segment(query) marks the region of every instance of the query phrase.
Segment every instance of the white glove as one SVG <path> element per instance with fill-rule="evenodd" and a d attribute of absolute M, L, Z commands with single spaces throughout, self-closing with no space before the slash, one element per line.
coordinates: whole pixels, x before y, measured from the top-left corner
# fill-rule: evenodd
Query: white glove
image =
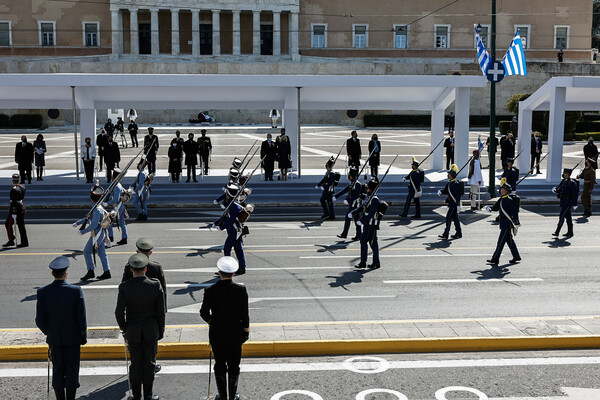
<path fill-rule="evenodd" d="M 363 226 L 362 222 L 361 221 L 357 221 L 356 224 L 359 226 Z"/>
<path fill-rule="evenodd" d="M 325 189 L 322 185 L 320 188 L 323 192 Z"/>
<path fill-rule="evenodd" d="M 79 221 L 77 221 L 73 223 L 72 226 L 72 227 L 76 227 L 79 226 Z"/>
<path fill-rule="evenodd" d="M 461 211 L 462 208 L 459 204 L 457 207 L 457 211 Z"/>
<path fill-rule="evenodd" d="M 332 198 L 332 201 L 336 201 L 337 199 L 334 195 Z"/>
<path fill-rule="evenodd" d="M 442 196 L 442 191 L 440 190 L 437 191 L 438 196 L 442 197 L 440 196 Z"/>
<path fill-rule="evenodd" d="M 492 210 L 492 206 L 488 206 L 490 205 L 486 206 L 486 210 L 487 212 L 491 212 Z"/>
<path fill-rule="evenodd" d="M 346 199 L 342 202 L 346 205 L 348 205 L 348 201 Z"/>
<path fill-rule="evenodd" d="M 82 235 L 84 234 L 82 230 L 77 230 L 77 234 L 81 236 Z"/>
<path fill-rule="evenodd" d="M 348 213 L 347 217 L 351 219 L 353 218 L 353 214 L 352 213 Z"/>
<path fill-rule="evenodd" d="M 217 200 L 213 200 L 213 204 L 216 204 L 214 205 L 218 204 Z"/>
<path fill-rule="evenodd" d="M 404 176 L 403 181 L 406 181 L 408 179 L 405 177 Z"/>
<path fill-rule="evenodd" d="M 556 193 L 557 191 L 557 189 L 556 191 L 557 187 L 553 187 L 552 190 L 553 193 Z"/>
<path fill-rule="evenodd" d="M 317 184 L 315 187 L 315 189 L 319 189 L 320 188 Z"/>
<path fill-rule="evenodd" d="M 12 214 L 13 221 L 14 220 L 18 219 L 17 218 L 17 214 Z"/>
<path fill-rule="evenodd" d="M 226 208 L 224 204 L 222 203 L 221 202 L 220 206 L 223 210 L 224 209 Z"/>
<path fill-rule="evenodd" d="M 576 211 L 578 207 L 579 206 L 574 206 L 572 207 L 573 211 Z"/>
<path fill-rule="evenodd" d="M 103 202 L 100 204 L 104 207 L 107 207 L 108 205 L 108 203 L 107 202 Z"/>

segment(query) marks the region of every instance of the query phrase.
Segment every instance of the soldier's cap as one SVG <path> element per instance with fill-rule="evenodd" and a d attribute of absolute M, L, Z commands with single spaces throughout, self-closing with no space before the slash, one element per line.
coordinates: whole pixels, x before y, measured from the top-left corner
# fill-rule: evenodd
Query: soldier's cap
<path fill-rule="evenodd" d="M 511 162 L 509 163 L 514 163 L 514 158 L 507 158 L 506 162 L 508 163 Z"/>
<path fill-rule="evenodd" d="M 201 132 L 201 133 L 205 133 L 208 131 L 206 129 L 202 129 Z"/>
<path fill-rule="evenodd" d="M 419 163 L 413 155 L 412 159 L 411 166 L 419 166 Z"/>
<path fill-rule="evenodd" d="M 104 195 L 104 190 L 101 186 L 97 185 L 94 185 L 90 190 L 90 195 L 99 196 L 101 196 L 103 193 Z"/>
<path fill-rule="evenodd" d="M 149 260 L 147 256 L 143 254 L 139 253 L 137 253 L 133 255 L 128 259 L 128 265 L 132 268 L 138 270 L 140 270 L 146 267 L 147 267 Z"/>
<path fill-rule="evenodd" d="M 458 166 L 456 164 L 452 164 L 452 165 L 449 171 L 447 172 L 450 174 L 454 177 L 456 177 L 458 173 Z"/>
<path fill-rule="evenodd" d="M 122 173 L 122 170 L 118 168 L 114 168 L 113 171 L 114 174 L 118 175 Z"/>
<path fill-rule="evenodd" d="M 230 184 L 226 186 L 226 192 L 229 196 L 233 197 L 237 195 L 240 189 L 238 185 L 234 184 Z"/>
<path fill-rule="evenodd" d="M 356 167 L 351 167 L 349 170 L 348 174 L 354 176 L 356 176 L 358 173 L 358 169 L 354 168 Z"/>
<path fill-rule="evenodd" d="M 479 153 L 479 151 L 477 150 L 473 150 L 473 152 L 471 152 L 475 155 L 478 155 Z"/>
<path fill-rule="evenodd" d="M 14 173 L 13 175 L 12 173 L 12 180 L 18 180 L 20 179 L 20 175 L 18 173 Z"/>
<path fill-rule="evenodd" d="M 136 242 L 136 246 L 139 250 L 144 251 L 151 251 L 154 247 L 154 243 L 151 239 L 147 238 L 139 238 Z"/>
<path fill-rule="evenodd" d="M 502 178 L 500 184 L 501 189 L 503 188 L 509 192 L 512 192 L 512 186 L 508 183 L 507 182 L 506 178 Z"/>
<path fill-rule="evenodd" d="M 572 174 L 572 169 L 566 168 L 564 168 L 563 173 L 566 174 L 570 174 L 568 175 Z"/>
<path fill-rule="evenodd" d="M 229 173 L 230 177 L 231 176 L 237 177 L 239 174 L 239 170 L 235 168 L 230 168 Z"/>
<path fill-rule="evenodd" d="M 234 258 L 230 256 L 224 256 L 219 259 L 217 263 L 217 267 L 221 272 L 228 273 L 234 273 L 238 270 L 239 266 L 238 261 Z"/>
<path fill-rule="evenodd" d="M 368 189 L 373 190 L 377 187 L 378 183 L 379 182 L 374 179 L 372 179 L 368 182 L 367 187 Z"/>
<path fill-rule="evenodd" d="M 51 261 L 50 265 L 49 263 L 49 268 L 53 270 L 63 270 L 67 269 L 70 265 L 70 261 L 67 257 L 63 256 L 60 256 Z"/>

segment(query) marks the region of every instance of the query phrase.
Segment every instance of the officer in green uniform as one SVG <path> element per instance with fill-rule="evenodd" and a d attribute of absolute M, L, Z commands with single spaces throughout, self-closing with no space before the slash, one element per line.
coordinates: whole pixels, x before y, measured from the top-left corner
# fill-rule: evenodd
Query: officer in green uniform
<path fill-rule="evenodd" d="M 149 278 L 155 279 L 159 281 L 164 294 L 165 313 L 167 308 L 167 301 L 166 282 L 163 269 L 160 263 L 150 259 L 147 266 L 146 276 Z M 136 241 L 137 252 L 145 255 L 149 259 L 154 246 L 153 240 L 146 238 L 141 238 Z M 134 277 L 129 263 L 125 266 L 122 278 L 122 282 L 125 282 Z"/>

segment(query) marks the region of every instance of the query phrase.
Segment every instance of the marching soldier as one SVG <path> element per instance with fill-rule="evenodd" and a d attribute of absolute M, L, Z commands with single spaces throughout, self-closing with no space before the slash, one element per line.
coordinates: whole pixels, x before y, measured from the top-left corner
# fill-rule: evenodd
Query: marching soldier
<path fill-rule="evenodd" d="M 510 194 L 513 188 L 509 185 L 506 179 L 502 179 L 500 190 L 501 197 L 494 206 L 488 206 L 487 211 L 499 211 L 500 223 L 500 233 L 496 249 L 491 259 L 486 261 L 491 264 L 497 265 L 505 244 L 507 244 L 513 257 L 509 262 L 512 264 L 522 261 L 513 237 L 520 225 L 518 214 L 518 206 L 513 198 Z"/>
<path fill-rule="evenodd" d="M 138 214 L 136 220 L 145 221 L 147 220 L 148 211 L 147 210 L 147 201 L 149 197 L 149 186 L 147 183 L 148 178 L 145 173 L 144 169 L 146 165 L 146 161 L 142 159 L 138 165 L 138 170 L 141 170 L 136 181 L 133 184 L 131 188 L 132 190 L 132 202 L 135 207 Z"/>
<path fill-rule="evenodd" d="M 362 185 L 359 180 L 358 172 L 355 168 L 351 168 L 348 175 L 349 183 L 346 187 L 339 192 L 333 195 L 332 201 L 336 201 L 336 198 L 341 196 L 346 193 L 349 193 L 344 201 L 344 204 L 348 205 L 348 209 L 347 214 L 359 207 L 361 199 L 362 189 Z M 350 225 L 353 219 L 347 216 L 346 214 L 343 232 L 336 236 L 345 240 L 349 231 Z M 361 235 L 361 227 L 355 220 L 356 234 L 351 240 L 355 241 L 359 240 Z"/>
<path fill-rule="evenodd" d="M 581 174 L 577 176 L 577 179 L 583 179 L 584 181 L 583 190 L 581 196 L 581 201 L 583 205 L 584 209 L 584 216 L 589 218 L 592 214 L 591 210 L 592 208 L 592 201 L 591 196 L 595 183 L 596 175 L 596 171 L 593 166 L 594 162 L 591 158 L 587 158 L 585 165 L 586 165 Z"/>
<path fill-rule="evenodd" d="M 200 312 L 201 317 L 209 324 L 209 340 L 215 359 L 214 373 L 218 391 L 215 400 L 240 400 L 237 392 L 240 370 L 239 366 L 241 359 L 241 346 L 249 339 L 249 314 L 247 289 L 244 285 L 232 282 L 232 278 L 238 269 L 238 263 L 234 258 L 225 256 L 219 259 L 217 263 L 220 279 L 217 283 L 210 287 L 205 289 L 204 296 Z"/>
<path fill-rule="evenodd" d="M 3 247 L 11 247 L 15 246 L 15 234 L 12 227 L 16 224 L 18 228 L 21 242 L 16 247 L 28 247 L 28 240 L 27 233 L 24 221 L 25 207 L 23 202 L 26 191 L 25 185 L 20 183 L 20 174 L 12 174 L 12 187 L 9 195 L 10 201 L 9 212 L 5 224 L 8 236 L 8 242 L 3 245 Z"/>
<path fill-rule="evenodd" d="M 566 219 L 568 229 L 567 233 L 563 236 L 570 237 L 574 236 L 573 229 L 573 224 L 572 220 L 571 209 L 576 210 L 577 207 L 578 189 L 577 183 L 571 179 L 572 170 L 567 168 L 563 169 L 563 179 L 559 185 L 551 190 L 555 193 L 560 200 L 560 207 L 561 207 L 558 224 L 556 230 L 551 236 L 559 236 L 560 231 Z"/>
<path fill-rule="evenodd" d="M 246 264 L 242 237 L 243 233 L 242 224 L 238 219 L 242 211 L 242 207 L 235 201 L 229 208 L 225 217 L 216 221 L 212 226 L 222 230 L 227 230 L 227 238 L 224 244 L 223 252 L 225 256 L 230 256 L 233 247 L 239 264 L 239 268 L 237 274 L 240 275 L 245 274 L 246 270 Z M 229 184 L 226 188 L 224 206 L 225 209 L 238 194 L 240 187 L 235 184 Z"/>
<path fill-rule="evenodd" d="M 88 225 L 83 229 L 77 231 L 79 235 L 83 235 L 89 232 L 91 235 L 84 248 L 83 253 L 87 268 L 87 273 L 81 279 L 81 281 L 86 281 L 95 277 L 94 271 L 95 267 L 94 261 L 92 254 L 98 253 L 104 270 L 103 274 L 98 277 L 98 279 L 111 279 L 110 267 L 105 248 L 107 237 L 107 228 L 111 221 L 111 217 L 108 211 L 103 208 L 102 205 L 98 205 L 91 216 Z M 95 185 L 90 192 L 90 199 L 93 205 L 101 198 L 104 193 L 102 187 Z M 85 222 L 85 218 L 74 222 L 73 227 L 77 227 Z"/>
<path fill-rule="evenodd" d="M 167 291 L 166 282 L 163 270 L 161 264 L 153 260 L 149 260 L 148 263 L 145 275 L 149 278 L 159 280 L 164 296 L 165 313 L 167 309 Z M 154 242 L 150 239 L 146 238 L 139 238 L 136 242 L 137 253 L 145 255 L 148 259 L 152 253 L 152 250 L 154 246 Z M 122 278 L 122 282 L 125 282 L 131 279 L 133 275 L 129 264 L 126 264 Z"/>
<path fill-rule="evenodd" d="M 52 384 L 57 400 L 75 400 L 77 388 L 79 388 L 80 346 L 87 344 L 87 333 L 86 310 L 83 292 L 80 286 L 71 285 L 66 282 L 67 272 L 70 262 L 67 257 L 62 256 L 53 260 L 49 266 L 55 282 L 37 290 L 36 316 L 35 321 L 37 326 L 46 336 L 46 342 L 50 347 L 49 356 L 52 360 L 53 367 Z"/>
<path fill-rule="evenodd" d="M 450 228 L 453 222 L 456 230 L 454 235 L 450 236 L 454 239 L 460 239 L 462 236 L 462 232 L 458 213 L 460 210 L 460 199 L 462 194 L 459 181 L 456 178 L 458 174 L 458 168 L 456 164 L 453 164 L 448 172 L 448 177 L 449 181 L 443 190 L 438 190 L 438 196 L 447 195 L 446 202 L 448 206 L 448 210 L 446 216 L 446 225 L 443 234 L 437 236 L 442 239 L 448 239 Z"/>
<path fill-rule="evenodd" d="M 333 191 L 339 180 L 340 173 L 334 173 L 332 170 L 334 162 L 333 156 L 327 161 L 326 166 L 327 171 L 323 179 L 314 187 L 323 191 L 320 201 L 323 209 L 323 215 L 320 217 L 329 220 L 335 220 L 335 214 L 333 200 Z"/>
<path fill-rule="evenodd" d="M 122 236 L 121 240 L 116 243 L 119 245 L 123 245 L 127 244 L 127 227 L 125 219 L 128 215 L 125 203 L 130 200 L 131 195 L 129 191 L 125 190 L 123 186 L 119 182 L 114 188 L 109 200 L 102 205 L 106 207 L 112 205 L 116 213 L 116 219 L 119 227 L 120 227 Z M 111 242 L 114 240 L 112 223 L 108 228 L 108 235 Z M 115 179 L 123 172 L 115 167 L 113 177 Z"/>
<path fill-rule="evenodd" d="M 148 127 L 148 134 L 144 138 L 144 148 L 147 149 L 147 156 L 146 158 L 149 165 L 148 169 L 150 173 L 156 173 L 156 162 L 157 152 L 159 148 L 159 143 L 158 139 L 154 134 L 154 127 Z M 152 143 L 154 143 L 151 148 L 150 147 Z"/>
<path fill-rule="evenodd" d="M 370 246 L 373 253 L 373 260 L 372 264 L 368 265 L 368 268 L 376 269 L 380 268 L 379 249 L 377 237 L 377 230 L 379 230 L 378 210 L 381 202 L 376 195 L 369 199 L 367 204 L 349 213 L 347 217 L 358 218 L 357 225 L 362 226 L 363 228 L 360 238 L 361 251 L 360 262 L 354 267 L 360 269 L 367 268 L 368 246 Z M 378 183 L 374 178 L 367 183 L 366 194 L 369 198 L 371 194 L 377 188 Z"/>
<path fill-rule="evenodd" d="M 410 173 L 404 179 L 405 181 L 409 181 L 408 190 L 408 194 L 405 203 L 404 209 L 400 217 L 407 218 L 411 202 L 414 198 L 415 210 L 415 214 L 413 218 L 421 218 L 420 201 L 420 197 L 422 193 L 421 186 L 422 176 L 422 172 L 419 168 L 419 164 L 413 156 L 413 160 L 411 165 L 412 169 Z"/>
<path fill-rule="evenodd" d="M 208 175 L 210 155 L 212 151 L 212 146 L 210 137 L 206 136 L 206 130 L 202 128 L 201 132 L 201 136 L 198 140 L 198 144 L 199 152 L 201 159 L 203 170 L 204 175 Z"/>
<path fill-rule="evenodd" d="M 129 349 L 131 357 L 131 364 L 129 370 L 129 377 L 134 400 L 140 400 L 142 396 L 142 385 L 145 399 L 159 400 L 159 396 L 153 395 L 153 386 L 158 346 L 158 341 L 163 338 L 165 329 L 165 313 L 164 294 L 159 281 L 149 278 L 145 275 L 148 264 L 148 258 L 143 254 L 138 253 L 129 257 L 128 264 L 132 272 L 132 278 L 119 285 L 117 304 L 115 311 L 115 316 Z"/>
<path fill-rule="evenodd" d="M 506 182 L 513 190 L 516 189 L 516 184 L 519 178 L 520 170 L 513 166 L 514 162 L 514 158 L 506 158 L 506 168 L 501 176 L 501 177 L 506 178 Z"/>

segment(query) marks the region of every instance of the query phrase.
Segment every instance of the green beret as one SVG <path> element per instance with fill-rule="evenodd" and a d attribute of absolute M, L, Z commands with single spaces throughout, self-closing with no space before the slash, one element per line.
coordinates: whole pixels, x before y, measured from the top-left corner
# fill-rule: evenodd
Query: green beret
<path fill-rule="evenodd" d="M 153 241 L 151 239 L 145 238 L 141 238 L 136 241 L 136 246 L 139 250 L 144 251 L 149 251 L 153 249 L 154 245 Z"/>
<path fill-rule="evenodd" d="M 129 258 L 128 263 L 131 268 L 138 270 L 142 269 L 146 267 L 147 267 L 149 261 L 147 256 L 143 254 L 137 253 L 136 253 Z"/>

